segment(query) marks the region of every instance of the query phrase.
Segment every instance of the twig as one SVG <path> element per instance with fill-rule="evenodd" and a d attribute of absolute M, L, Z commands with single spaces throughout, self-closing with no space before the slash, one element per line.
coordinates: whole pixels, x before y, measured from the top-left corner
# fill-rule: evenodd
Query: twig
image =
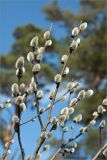
<path fill-rule="evenodd" d="M 107 143 L 101 148 L 100 149 L 96 155 L 94 156 L 92 160 L 97 160 L 97 159 L 102 153 L 106 148 L 107 150 Z"/>
<path fill-rule="evenodd" d="M 24 150 L 22 145 L 20 133 L 20 120 L 21 116 L 19 111 L 18 113 L 19 121 L 17 126 L 17 130 L 18 140 L 21 152 L 22 158 L 22 160 L 24 160 L 24 156 L 25 156 Z M 19 107 L 18 106 L 18 108 L 19 108 Z"/>
<path fill-rule="evenodd" d="M 36 104 L 35 104 L 38 116 L 39 124 L 40 122 L 41 129 L 42 131 L 43 125 L 42 120 L 40 115 L 39 112 L 39 101 L 37 97 L 37 92 L 34 92 L 35 96 L 36 101 L 35 99 Z M 33 74 L 35 82 L 36 82 L 37 87 L 38 87 L 38 83 L 37 76 L 36 74 Z"/>
<path fill-rule="evenodd" d="M 17 112 L 19 120 L 19 122 L 15 124 L 16 131 L 18 136 L 18 140 L 20 148 L 22 159 L 23 160 L 24 160 L 25 154 L 24 149 L 22 145 L 20 133 L 20 124 L 21 116 L 20 107 L 19 106 L 15 106 L 17 107 Z M 18 77 L 18 84 L 20 88 L 20 77 Z"/>
<path fill-rule="evenodd" d="M 38 117 L 38 118 L 41 128 L 42 131 L 43 125 L 42 120 L 40 116 L 39 109 L 39 102 L 37 98 L 36 99 L 36 106 Z"/>
<path fill-rule="evenodd" d="M 13 138 L 15 134 L 15 131 L 12 135 L 12 136 L 9 142 L 8 141 L 8 146 L 7 146 L 5 151 L 2 157 L 2 160 L 6 160 L 7 159 L 8 151 L 10 147 L 11 143 L 11 141 Z"/>
<path fill-rule="evenodd" d="M 100 125 L 99 130 L 99 143 L 101 149 L 102 143 L 102 127 Z M 100 123 L 102 119 L 102 114 L 100 114 Z"/>
<path fill-rule="evenodd" d="M 69 92 L 68 105 L 69 106 L 71 96 L 72 92 Z M 64 131 L 62 127 L 62 143 L 63 145 L 64 137 Z M 65 120 L 65 124 L 66 126 L 66 122 Z"/>

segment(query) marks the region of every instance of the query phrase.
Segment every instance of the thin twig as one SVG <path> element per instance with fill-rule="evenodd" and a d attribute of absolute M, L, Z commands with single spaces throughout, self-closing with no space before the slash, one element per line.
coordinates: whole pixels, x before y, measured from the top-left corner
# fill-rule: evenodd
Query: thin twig
<path fill-rule="evenodd" d="M 36 106 L 38 117 L 38 118 L 41 128 L 42 131 L 43 125 L 42 120 L 40 116 L 39 109 L 39 102 L 37 98 L 36 99 Z"/>
<path fill-rule="evenodd" d="M 106 148 L 107 150 L 107 143 L 101 148 L 100 149 L 96 155 L 94 156 L 92 160 L 97 160 L 97 159 L 102 153 Z"/>
<path fill-rule="evenodd" d="M 21 116 L 20 107 L 19 106 L 15 106 L 17 107 L 17 112 L 19 120 L 19 122 L 15 124 L 16 126 L 16 131 L 18 136 L 18 140 L 20 148 L 22 159 L 23 160 L 24 160 L 25 154 L 24 149 L 22 145 L 20 133 L 20 124 Z M 20 77 L 18 77 L 18 84 L 20 88 Z"/>
<path fill-rule="evenodd" d="M 100 125 L 99 130 L 99 143 L 101 149 L 102 143 L 102 127 Z M 100 114 L 100 123 L 102 119 L 102 114 Z"/>
<path fill-rule="evenodd" d="M 20 117 L 20 112 L 18 112 L 19 122 L 18 123 L 17 130 L 18 140 L 21 152 L 22 158 L 22 160 L 24 160 L 25 153 L 22 145 L 20 133 L 20 121 L 21 115 Z M 19 107 L 18 106 L 18 108 L 19 108 Z"/>
<path fill-rule="evenodd" d="M 11 141 L 13 138 L 15 134 L 15 131 L 12 135 L 12 136 L 8 143 L 8 146 L 7 146 L 5 151 L 2 157 L 2 160 L 6 160 L 8 155 L 8 151 L 10 147 L 11 143 Z"/>
<path fill-rule="evenodd" d="M 69 92 L 68 103 L 68 107 L 70 103 L 70 100 L 72 92 Z M 62 127 L 62 143 L 63 145 L 64 137 L 64 133 L 65 133 Z M 66 124 L 67 120 L 66 122 L 65 120 L 65 126 Z"/>

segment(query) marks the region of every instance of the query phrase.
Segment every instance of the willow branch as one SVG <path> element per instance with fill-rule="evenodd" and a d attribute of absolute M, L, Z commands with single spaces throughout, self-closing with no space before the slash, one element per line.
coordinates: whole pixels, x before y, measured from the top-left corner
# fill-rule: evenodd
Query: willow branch
<path fill-rule="evenodd" d="M 97 158 L 101 155 L 103 151 L 107 149 L 107 143 L 102 147 L 101 147 L 97 154 L 94 156 L 92 160 L 97 160 Z"/>
<path fill-rule="evenodd" d="M 21 114 L 19 106 L 15 106 L 17 107 L 17 112 L 19 120 L 19 122 L 15 124 L 15 128 L 17 129 L 15 129 L 17 133 L 18 139 L 19 144 L 22 158 L 22 160 L 24 160 L 25 154 L 24 149 L 22 145 L 20 133 L 20 126 Z M 20 88 L 20 77 L 18 77 L 18 84 Z"/>
<path fill-rule="evenodd" d="M 49 106 L 49 107 L 45 109 L 43 113 L 40 113 L 36 115 L 28 120 L 24 122 L 23 122 L 20 124 L 21 126 L 33 121 L 37 118 L 38 118 L 38 116 L 46 112 L 50 109 L 51 106 Z M 64 93 L 59 99 L 55 101 L 54 105 L 61 101 L 61 97 L 62 97 L 69 93 L 69 91 L 68 91 Z"/>
<path fill-rule="evenodd" d="M 2 156 L 2 160 L 6 160 L 8 155 L 8 151 L 10 147 L 11 143 L 11 141 L 13 138 L 15 134 L 15 131 L 12 135 L 12 136 L 8 143 L 8 146 L 7 146 L 5 151 Z"/>
<path fill-rule="evenodd" d="M 76 135 L 73 139 L 71 134 L 70 136 L 66 141 L 66 142 L 62 144 L 58 150 L 52 157 L 50 160 L 55 160 L 55 159 L 62 149 L 68 144 L 73 141 L 77 139 L 84 134 L 87 130 L 86 131 L 82 133 L 81 131 L 77 136 Z M 88 129 L 90 126 L 90 121 L 86 127 Z M 95 117 L 92 119 L 95 120 L 97 119 L 99 115 Z"/>
<path fill-rule="evenodd" d="M 48 117 L 45 125 L 44 126 L 42 131 L 46 131 L 47 128 L 49 123 L 50 123 L 52 109 L 56 98 L 56 96 L 58 92 L 60 85 L 60 83 L 56 85 L 55 93 L 51 103 L 50 108 L 48 112 Z M 37 156 L 39 150 L 45 140 L 44 138 L 43 143 L 40 136 L 39 141 L 39 145 L 37 145 L 36 150 L 35 149 L 34 155 L 32 159 L 35 160 Z M 61 71 L 61 77 L 62 77 L 66 66 L 71 55 L 71 52 L 69 52 L 68 59 L 64 65 Z"/>
<path fill-rule="evenodd" d="M 38 118 L 41 128 L 42 131 L 43 125 L 42 121 L 39 111 L 39 102 L 37 98 L 36 99 L 36 106 L 38 117 Z"/>

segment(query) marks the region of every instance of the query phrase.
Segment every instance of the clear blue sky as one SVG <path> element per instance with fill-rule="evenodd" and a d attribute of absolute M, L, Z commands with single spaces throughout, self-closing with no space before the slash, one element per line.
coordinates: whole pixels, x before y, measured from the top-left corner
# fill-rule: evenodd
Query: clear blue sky
<path fill-rule="evenodd" d="M 0 54 L 6 54 L 11 48 L 11 46 L 14 41 L 14 39 L 12 35 L 13 32 L 17 26 L 21 26 L 30 23 L 32 23 L 39 26 L 44 28 L 48 28 L 50 24 L 50 22 L 46 21 L 46 15 L 42 12 L 42 8 L 47 5 L 52 1 L 50 0 L 0 0 Z M 59 4 L 63 9 L 68 8 L 76 12 L 79 10 L 79 0 L 58 0 Z M 64 34 L 63 31 L 64 30 L 58 30 L 58 27 L 57 30 L 55 33 L 57 36 L 57 32 L 59 33 L 58 35 L 60 36 Z"/>

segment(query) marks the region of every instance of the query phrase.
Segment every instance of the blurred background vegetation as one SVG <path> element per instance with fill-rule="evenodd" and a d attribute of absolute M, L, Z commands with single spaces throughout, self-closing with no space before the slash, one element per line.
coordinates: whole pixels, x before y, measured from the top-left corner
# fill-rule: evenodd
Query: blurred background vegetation
<path fill-rule="evenodd" d="M 85 100 L 79 104 L 78 109 L 83 113 L 84 117 L 84 125 L 88 122 L 92 116 L 92 113 L 106 96 L 107 90 L 107 49 L 106 51 L 107 24 L 106 14 L 107 8 L 106 0 L 80 0 L 80 8 L 81 6 L 80 12 L 76 13 L 69 9 L 62 9 L 57 0 L 53 0 L 55 1 L 50 1 L 50 4 L 45 6 L 42 10 L 46 16 L 46 20 L 53 23 L 53 31 L 54 29 L 54 25 L 58 25 L 66 30 L 66 36 L 59 40 L 53 35 L 52 40 L 53 38 L 53 46 L 48 49 L 43 60 L 42 69 L 40 76 L 41 79 L 45 79 L 41 83 L 43 87 L 49 81 L 53 82 L 53 77 L 58 71 L 60 67 L 60 59 L 61 55 L 66 54 L 68 51 L 71 40 L 71 31 L 74 26 L 78 26 L 82 20 L 88 23 L 88 28 L 86 32 L 81 36 L 82 41 L 77 52 L 72 57 L 69 63 L 70 69 L 70 74 L 67 80 L 78 80 L 82 83 L 84 88 L 91 88 L 96 92 L 92 97 Z M 40 43 L 43 44 L 43 40 L 42 36 L 44 29 L 34 25 L 30 23 L 24 26 L 19 26 L 14 30 L 13 35 L 15 40 L 10 51 L 5 55 L 0 55 L 0 68 L 1 66 L 0 74 L 1 88 L 2 92 L 9 94 L 9 90 L 12 83 L 16 81 L 15 71 L 14 67 L 16 59 L 21 55 L 25 57 L 30 50 L 29 43 L 33 36 L 37 35 L 40 39 Z M 88 153 L 91 157 L 98 149 L 98 128 L 95 129 L 89 132 L 88 136 L 85 136 L 84 139 L 80 140 L 80 146 L 84 148 L 85 154 L 82 154 L 86 157 L 81 157 L 81 151 L 77 150 L 76 154 L 71 158 L 74 159 L 86 159 Z M 23 81 L 26 81 L 26 85 L 31 76 L 29 63 L 26 62 L 26 73 Z M 103 132 L 103 137 L 104 141 L 107 140 L 107 127 L 105 132 Z M 56 138 L 49 143 L 52 143 L 56 150 L 57 146 L 53 142 L 59 143 Z M 70 159 L 70 154 L 67 158 L 58 157 L 58 159 Z M 57 64 L 53 61 L 57 58 Z M 1 126 L 3 126 L 3 122 L 0 122 Z M 70 2 L 75 3 L 75 0 L 73 0 Z M 0 138 L 3 140 L 3 134 Z"/>

